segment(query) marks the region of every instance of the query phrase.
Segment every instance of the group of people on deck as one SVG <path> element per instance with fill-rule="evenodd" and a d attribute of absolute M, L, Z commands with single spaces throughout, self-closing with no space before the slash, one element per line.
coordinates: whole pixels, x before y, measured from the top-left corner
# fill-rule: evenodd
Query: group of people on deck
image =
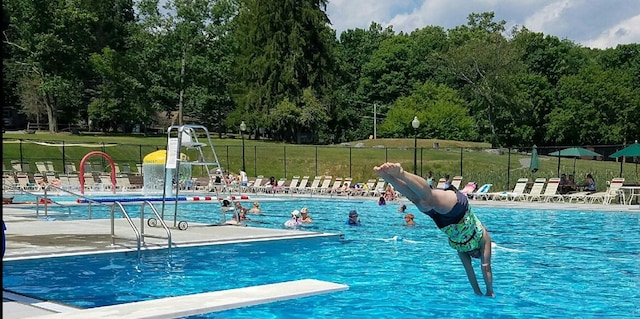
<path fill-rule="evenodd" d="M 574 175 L 567 175 L 563 173 L 560 177 L 559 188 L 558 190 L 559 194 L 569 194 L 578 191 L 578 187 L 583 188 L 583 191 L 588 192 L 596 192 L 596 185 L 594 180 L 592 174 L 588 173 L 585 178 L 583 185 L 577 185 L 575 181 Z"/>

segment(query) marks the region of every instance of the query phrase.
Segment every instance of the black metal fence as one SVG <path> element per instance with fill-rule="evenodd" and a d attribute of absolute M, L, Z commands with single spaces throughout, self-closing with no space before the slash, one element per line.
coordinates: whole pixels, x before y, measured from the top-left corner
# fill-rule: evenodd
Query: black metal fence
<path fill-rule="evenodd" d="M 602 155 L 595 157 L 560 157 L 547 155 L 567 147 L 536 147 L 541 167 L 534 173 L 529 170 L 532 148 L 506 148 L 502 149 L 451 147 L 441 147 L 435 143 L 432 147 L 409 147 L 393 148 L 380 146 L 364 147 L 360 145 L 318 146 L 292 145 L 266 146 L 214 146 L 221 167 L 231 172 L 239 172 L 244 162 L 248 176 L 269 176 L 290 178 L 294 176 L 317 176 L 352 177 L 354 182 L 364 182 L 377 177 L 371 168 L 383 162 L 400 162 L 406 170 L 425 176 L 431 171 L 436 179 L 447 174 L 451 176 L 463 176 L 463 182 L 492 183 L 495 190 L 511 190 L 518 178 L 555 177 L 562 173 L 573 174 L 579 182 L 588 173 L 593 174 L 600 189 L 606 188 L 606 182 L 615 177 L 623 176 L 631 183 L 638 183 L 638 157 L 615 159 L 608 157 L 624 145 L 610 145 L 584 147 Z M 166 145 L 110 144 L 89 144 L 10 139 L 3 139 L 3 172 L 22 171 L 34 174 L 40 173 L 36 162 L 50 162 L 58 174 L 72 173 L 70 169 L 78 166 L 83 157 L 94 151 L 105 152 L 115 163 L 130 168 L 131 174 L 136 174 L 146 155 L 164 149 Z M 110 172 L 109 164 L 104 157 L 94 157 L 87 159 L 94 166 L 100 166 Z M 194 149 L 183 149 L 184 153 L 193 160 L 198 159 L 200 153 Z M 203 151 L 208 161 L 215 161 L 209 145 Z M 193 173 L 197 176 L 206 176 L 207 172 L 202 168 L 195 167 Z"/>

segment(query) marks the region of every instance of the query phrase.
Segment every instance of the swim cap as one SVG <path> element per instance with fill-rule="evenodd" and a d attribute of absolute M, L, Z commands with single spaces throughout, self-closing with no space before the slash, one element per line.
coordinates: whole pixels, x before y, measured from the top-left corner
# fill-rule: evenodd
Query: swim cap
<path fill-rule="evenodd" d="M 358 215 L 357 211 L 355 210 L 351 210 L 349 214 L 349 217 L 357 217 Z"/>
<path fill-rule="evenodd" d="M 298 217 L 299 215 L 299 211 L 297 210 L 293 210 L 295 211 L 292 211 L 291 215 L 295 217 Z"/>

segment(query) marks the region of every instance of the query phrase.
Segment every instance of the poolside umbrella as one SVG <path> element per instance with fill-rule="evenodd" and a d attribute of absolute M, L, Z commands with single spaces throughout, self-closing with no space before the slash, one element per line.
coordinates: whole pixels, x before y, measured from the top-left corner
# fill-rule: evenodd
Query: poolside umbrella
<path fill-rule="evenodd" d="M 609 156 L 609 157 L 614 158 L 623 157 L 640 157 L 640 144 L 636 139 L 635 143 L 628 146 L 623 149 L 616 152 Z M 638 175 L 638 162 L 636 159 L 636 178 Z M 622 166 L 621 169 L 621 173 L 619 174 L 622 174 Z"/>
<path fill-rule="evenodd" d="M 530 169 L 531 173 L 536 173 L 539 169 L 539 161 L 538 156 L 537 147 L 538 146 L 534 145 L 532 151 L 530 162 Z"/>
<path fill-rule="evenodd" d="M 574 164 L 573 175 L 575 175 L 576 161 L 578 157 L 589 156 L 603 156 L 600 154 L 581 147 L 572 147 L 568 148 L 554 152 L 548 154 L 551 156 L 558 156 L 558 175 L 560 175 L 560 157 L 574 157 Z"/>

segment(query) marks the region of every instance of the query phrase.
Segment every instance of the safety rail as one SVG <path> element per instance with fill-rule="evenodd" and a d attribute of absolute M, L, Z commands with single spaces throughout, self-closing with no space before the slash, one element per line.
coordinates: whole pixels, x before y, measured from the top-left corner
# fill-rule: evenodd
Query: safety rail
<path fill-rule="evenodd" d="M 9 187 L 14 193 L 18 192 L 22 194 L 27 194 L 35 197 L 36 213 L 36 217 L 39 217 L 40 204 L 43 204 L 44 208 L 44 216 L 47 217 L 48 215 L 48 204 L 52 204 L 63 207 L 63 208 L 67 209 L 67 214 L 71 215 L 71 207 L 55 201 L 50 199 L 47 195 L 47 188 L 44 189 L 43 195 L 37 194 L 26 190 L 16 185 L 9 184 L 3 182 L 3 186 Z M 50 185 L 49 187 L 55 187 Z"/>
<path fill-rule="evenodd" d="M 121 203 L 116 201 L 111 206 L 110 214 L 111 234 L 112 246 L 115 246 L 115 241 L 116 237 L 115 232 L 115 219 L 114 215 L 115 207 L 118 206 L 122 212 L 125 218 L 133 230 L 135 234 L 137 243 L 137 256 L 139 261 L 141 254 L 141 235 L 138 229 L 135 225 L 124 207 Z"/>
<path fill-rule="evenodd" d="M 165 222 L 161 217 L 157 210 L 154 206 L 150 201 L 145 201 L 141 204 L 140 221 L 140 230 L 142 241 L 143 243 L 145 237 L 155 238 L 159 238 L 161 239 L 165 237 L 153 235 L 149 235 L 145 234 L 144 229 L 144 223 L 145 225 L 144 218 L 144 209 L 147 204 L 150 207 L 157 219 L 165 230 L 167 234 L 168 246 L 168 253 L 171 254 L 172 240 L 171 232 Z M 150 224 L 148 226 L 156 226 Z"/>
<path fill-rule="evenodd" d="M 87 201 L 88 211 L 88 219 L 92 219 L 92 204 L 96 204 L 106 206 L 110 206 L 109 204 L 105 204 L 99 201 L 97 201 L 93 199 L 82 194 L 77 193 L 69 190 L 52 185 L 48 185 L 48 188 L 52 188 L 62 192 L 76 196 L 83 199 Z M 45 197 L 46 195 L 46 190 L 45 192 Z M 45 198 L 45 203 L 47 202 Z"/>

